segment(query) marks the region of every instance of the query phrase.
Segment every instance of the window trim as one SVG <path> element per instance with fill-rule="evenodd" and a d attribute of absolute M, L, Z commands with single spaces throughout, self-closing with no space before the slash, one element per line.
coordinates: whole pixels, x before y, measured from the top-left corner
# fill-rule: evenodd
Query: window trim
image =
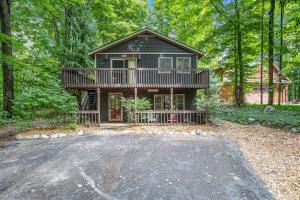
<path fill-rule="evenodd" d="M 189 74 L 190 73 L 191 65 L 191 57 L 176 57 L 176 69 L 177 73 Z M 185 69 L 179 69 L 178 66 L 178 59 L 188 59 L 189 61 L 189 67 L 187 69 L 189 71 L 184 71 Z"/>
<path fill-rule="evenodd" d="M 174 66 L 173 59 L 173 57 L 169 57 L 159 56 L 158 59 L 158 73 L 169 73 L 167 74 L 171 73 Z M 161 71 L 160 66 L 160 59 L 163 59 L 161 58 L 171 59 L 171 67 L 169 71 L 165 70 L 167 71 Z"/>
<path fill-rule="evenodd" d="M 164 97 L 167 96 L 171 96 L 171 94 L 154 94 L 154 100 L 153 109 L 156 110 L 158 110 L 154 108 L 156 108 L 156 97 L 159 96 L 160 96 L 160 100 L 164 101 Z M 173 104 L 174 102 L 176 108 L 177 104 L 176 106 L 177 103 L 177 97 L 180 96 L 178 95 L 183 96 L 183 109 L 181 110 L 185 110 L 185 94 L 181 94 L 183 93 L 179 94 L 173 94 L 173 99 L 174 97 Z M 159 110 L 164 110 L 164 108 L 163 108 Z M 164 102 L 161 104 L 164 105 Z"/>
<path fill-rule="evenodd" d="M 113 69 L 113 61 L 122 60 L 123 62 L 123 69 L 125 67 L 124 58 L 120 57 L 113 57 L 111 58 L 110 59 L 110 68 Z M 114 69 L 118 69 L 120 68 L 116 68 Z"/>

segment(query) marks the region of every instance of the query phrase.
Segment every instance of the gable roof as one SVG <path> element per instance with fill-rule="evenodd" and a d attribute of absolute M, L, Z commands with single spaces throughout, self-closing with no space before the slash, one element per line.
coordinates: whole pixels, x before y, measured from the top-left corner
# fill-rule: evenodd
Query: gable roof
<path fill-rule="evenodd" d="M 98 53 L 102 52 L 110 48 L 125 42 L 139 35 L 148 34 L 154 35 L 154 36 L 176 46 L 186 50 L 193 53 L 197 54 L 198 58 L 200 58 L 204 56 L 204 53 L 189 46 L 185 44 L 179 42 L 175 40 L 165 36 L 161 34 L 151 30 L 147 28 L 146 28 L 127 36 L 110 43 L 94 50 L 87 54 L 93 57 L 96 53 Z"/>

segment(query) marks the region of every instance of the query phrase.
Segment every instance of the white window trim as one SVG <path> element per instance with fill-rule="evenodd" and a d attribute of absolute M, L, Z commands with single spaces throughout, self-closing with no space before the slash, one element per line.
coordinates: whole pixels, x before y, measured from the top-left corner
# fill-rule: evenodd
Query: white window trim
<path fill-rule="evenodd" d="M 124 58 L 120 57 L 114 57 L 110 59 L 110 68 L 113 68 L 113 65 L 112 64 L 114 60 L 122 60 L 123 62 L 123 69 L 124 67 Z"/>
<path fill-rule="evenodd" d="M 156 100 L 155 100 L 157 96 L 160 96 L 160 99 L 164 101 L 164 95 L 165 96 L 171 96 L 171 94 L 154 94 L 154 102 L 153 109 L 156 110 L 155 107 L 156 109 Z M 175 99 L 178 97 L 175 97 L 180 95 L 183 96 L 183 110 L 185 110 L 185 94 L 174 94 L 172 95 L 176 98 Z M 175 107 L 176 105 L 176 99 L 175 101 Z M 162 95 L 163 97 L 163 98 L 161 97 Z"/>
<path fill-rule="evenodd" d="M 173 57 L 165 57 L 161 56 L 159 57 L 158 58 L 158 73 L 171 73 L 173 68 Z M 171 67 L 170 71 L 159 71 L 161 70 L 160 67 L 160 59 L 163 59 L 161 58 L 167 59 L 171 59 Z"/>
<path fill-rule="evenodd" d="M 176 69 L 177 73 L 186 73 L 186 74 L 190 73 L 191 65 L 191 57 L 176 57 Z M 178 59 L 189 59 L 189 67 L 186 72 L 185 70 L 184 72 L 185 69 L 179 69 L 178 66 Z M 182 71 L 180 70 L 184 70 Z"/>

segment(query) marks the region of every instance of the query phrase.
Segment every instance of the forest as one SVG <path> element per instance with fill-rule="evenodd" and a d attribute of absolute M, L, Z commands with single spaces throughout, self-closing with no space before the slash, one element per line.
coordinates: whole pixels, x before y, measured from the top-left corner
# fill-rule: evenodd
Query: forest
<path fill-rule="evenodd" d="M 146 27 L 203 51 L 206 55 L 199 60 L 198 67 L 212 69 L 223 67 L 229 72 L 234 90 L 234 105 L 244 106 L 245 93 L 249 90 L 249 85 L 245 80 L 253 75 L 255 68 L 259 64 L 263 66 L 263 73 L 269 73 L 268 88 L 269 97 L 273 96 L 273 63 L 277 63 L 283 74 L 289 77 L 292 82 L 289 88 L 289 100 L 300 99 L 300 0 L 159 0 L 24 0 L 1 0 L 0 10 L 1 24 L 1 51 L 0 55 L 2 68 L 0 76 L 1 86 L 0 108 L 2 117 L 1 124 L 40 118 L 48 119 L 62 117 L 77 109 L 76 96 L 62 89 L 60 75 L 62 68 L 67 67 L 94 67 L 93 60 L 87 55 L 91 50 Z M 268 104 L 278 104 L 270 98 Z"/>

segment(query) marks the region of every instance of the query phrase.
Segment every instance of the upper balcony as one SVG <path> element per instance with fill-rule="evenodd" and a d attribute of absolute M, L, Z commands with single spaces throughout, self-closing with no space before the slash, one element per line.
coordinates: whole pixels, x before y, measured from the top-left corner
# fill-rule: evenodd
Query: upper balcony
<path fill-rule="evenodd" d="M 164 70 L 156 68 L 85 68 L 64 68 L 62 71 L 62 84 L 64 88 L 83 89 L 96 88 L 98 87 L 103 88 L 171 88 L 169 87 L 178 88 L 209 88 L 209 69 L 170 69 Z"/>

